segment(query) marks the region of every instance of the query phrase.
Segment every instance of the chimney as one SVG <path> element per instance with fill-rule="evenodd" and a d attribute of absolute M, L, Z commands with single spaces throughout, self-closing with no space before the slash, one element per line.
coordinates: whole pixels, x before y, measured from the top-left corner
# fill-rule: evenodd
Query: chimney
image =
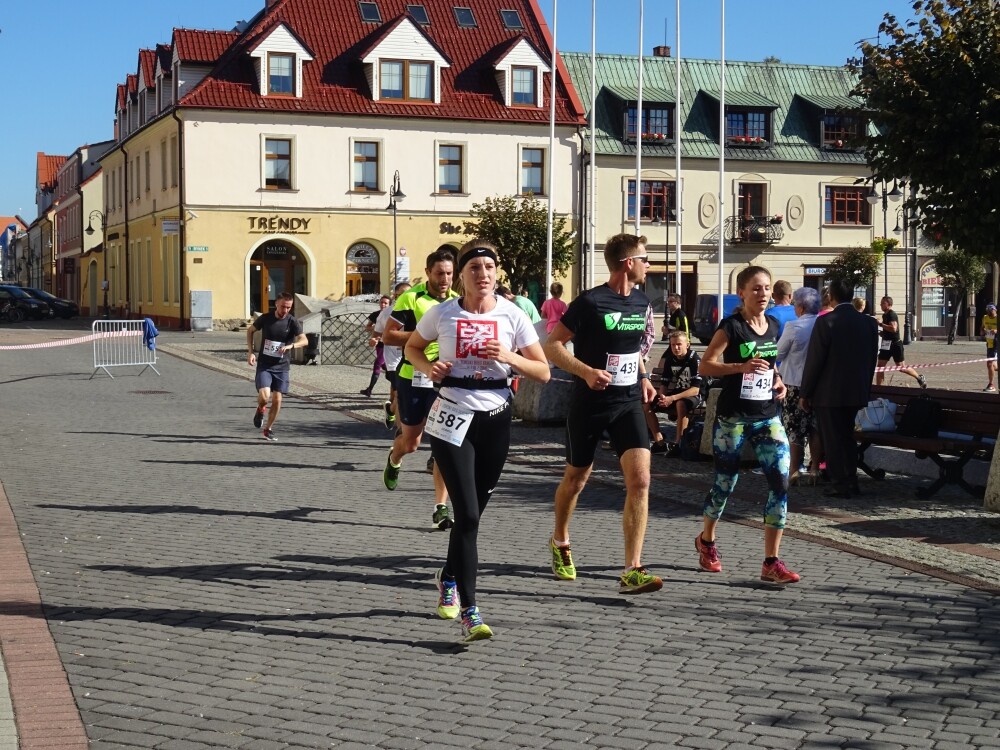
<path fill-rule="evenodd" d="M 671 47 L 666 45 L 658 45 L 653 48 L 653 56 L 667 58 L 671 57 Z"/>

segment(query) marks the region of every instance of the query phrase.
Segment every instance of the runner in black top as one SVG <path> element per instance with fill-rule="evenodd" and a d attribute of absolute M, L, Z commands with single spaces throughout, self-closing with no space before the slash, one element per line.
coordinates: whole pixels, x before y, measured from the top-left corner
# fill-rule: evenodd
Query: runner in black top
<path fill-rule="evenodd" d="M 279 293 L 276 298 L 274 311 L 259 316 L 247 329 L 248 365 L 256 367 L 255 384 L 258 391 L 258 403 L 253 419 L 254 426 L 259 429 L 263 423 L 270 399 L 271 407 L 261 437 L 269 441 L 276 441 L 272 428 L 280 409 L 282 396 L 289 391 L 290 350 L 299 347 L 305 347 L 309 344 L 301 324 L 291 313 L 294 297 L 289 293 Z M 253 339 L 256 331 L 262 332 L 259 353 L 254 354 Z"/>
<path fill-rule="evenodd" d="M 886 366 L 890 358 L 900 369 L 899 371 L 916 379 L 921 388 L 927 388 L 926 379 L 914 369 L 905 366 L 903 345 L 900 338 L 898 316 L 892 308 L 893 300 L 887 296 L 882 298 L 880 305 L 883 312 L 881 325 L 879 323 L 880 335 L 878 362 L 878 368 Z M 876 385 L 882 385 L 885 373 L 879 369 L 876 373 Z"/>
<path fill-rule="evenodd" d="M 764 512 L 764 539 L 765 557 L 761 574 L 761 580 L 782 584 L 798 582 L 799 575 L 789 570 L 778 557 L 782 533 L 786 523 L 788 482 L 790 458 L 788 441 L 776 403 L 784 398 L 786 389 L 775 367 L 780 322 L 764 313 L 771 295 L 771 276 L 768 270 L 759 266 L 749 266 L 738 274 L 737 284 L 742 303 L 736 312 L 722 321 L 707 349 L 700 368 L 701 374 L 722 379 L 722 390 L 719 397 L 713 434 L 713 450 L 715 457 L 715 481 L 705 500 L 702 532 L 694 540 L 701 568 L 713 572 L 721 572 L 722 565 L 716 546 L 716 528 L 727 501 L 736 486 L 744 440 L 749 439 L 768 483 L 769 492 Z"/>
<path fill-rule="evenodd" d="M 636 286 L 644 281 L 649 264 L 644 237 L 621 234 L 608 239 L 603 253 L 610 272 L 609 283 L 583 293 L 572 302 L 545 342 L 545 351 L 551 363 L 574 376 L 574 391 L 567 421 L 567 465 L 555 498 L 555 528 L 550 543 L 553 572 L 559 578 L 572 581 L 577 576 L 570 551 L 569 525 L 573 510 L 591 472 L 596 446 L 606 429 L 620 458 L 627 492 L 624 511 L 625 569 L 620 579 L 620 593 L 639 593 L 660 590 L 663 580 L 648 573 L 642 565 L 641 555 L 647 519 L 650 466 L 649 444 L 642 407 L 656 395 L 640 353 L 645 334 L 650 301 Z M 574 341 L 574 354 L 570 354 L 564 344 Z"/>

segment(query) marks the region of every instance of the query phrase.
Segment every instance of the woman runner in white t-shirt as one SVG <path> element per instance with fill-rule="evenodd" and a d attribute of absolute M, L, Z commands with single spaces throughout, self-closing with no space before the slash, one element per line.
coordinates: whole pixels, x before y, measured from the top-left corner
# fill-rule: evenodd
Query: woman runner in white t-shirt
<path fill-rule="evenodd" d="M 468 642 L 492 637 L 492 630 L 484 623 L 476 605 L 477 545 L 479 522 L 502 473 L 510 443 L 512 368 L 522 375 L 543 383 L 550 379 L 549 366 L 534 328 L 518 307 L 495 295 L 497 261 L 496 248 L 488 242 L 473 240 L 460 249 L 457 269 L 464 292 L 463 296 L 435 306 L 422 317 L 406 345 L 404 357 L 441 387 L 424 429 L 430 437 L 432 452 L 451 498 L 455 515 L 445 566 L 434 574 L 439 593 L 437 611 L 440 617 L 451 620 L 461 614 L 464 640 Z M 424 354 L 425 347 L 435 340 L 439 345 L 439 359 L 431 364 Z"/>

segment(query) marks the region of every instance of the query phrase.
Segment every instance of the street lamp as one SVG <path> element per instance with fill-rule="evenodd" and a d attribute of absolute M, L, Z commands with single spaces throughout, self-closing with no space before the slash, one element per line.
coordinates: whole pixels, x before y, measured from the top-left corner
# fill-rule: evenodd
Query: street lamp
<path fill-rule="evenodd" d="M 106 239 L 105 235 L 106 227 L 105 215 L 99 210 L 95 209 L 90 212 L 88 219 L 88 224 L 84 232 L 89 236 L 93 236 L 95 230 L 93 226 L 93 221 L 96 216 L 99 221 L 99 228 L 102 233 L 102 252 L 104 272 L 102 285 L 103 295 L 104 319 L 110 319 L 110 310 L 108 304 L 108 292 L 109 288 Z"/>
<path fill-rule="evenodd" d="M 888 199 L 897 202 L 901 199 L 903 194 L 899 189 L 898 183 L 894 180 L 891 192 L 887 192 L 887 180 L 881 179 L 883 193 L 879 194 L 876 182 L 873 180 L 871 189 L 869 193 L 866 197 L 867 201 L 873 208 L 880 200 L 882 204 L 883 222 L 883 238 L 887 240 L 888 230 L 887 222 L 888 208 Z M 887 246 L 884 255 L 884 296 L 888 297 L 888 248 Z"/>
<path fill-rule="evenodd" d="M 894 233 L 902 233 L 902 247 L 904 254 L 905 294 L 907 307 L 904 318 L 904 324 L 903 345 L 912 344 L 912 314 L 914 303 L 910 296 L 911 291 L 914 287 L 911 284 L 909 259 L 910 223 L 916 220 L 917 216 L 916 211 L 904 205 L 896 210 L 896 225 L 894 229 Z M 915 270 L 916 259 L 913 268 Z"/>
<path fill-rule="evenodd" d="M 400 185 L 400 175 L 398 170 L 396 170 L 393 177 L 392 188 L 389 194 L 390 200 L 386 210 L 392 212 L 393 220 L 393 256 L 392 279 L 393 286 L 396 282 L 397 264 L 397 247 L 398 243 L 397 226 L 397 214 L 398 210 L 397 206 L 398 202 L 403 200 L 406 196 L 402 191 Z"/>

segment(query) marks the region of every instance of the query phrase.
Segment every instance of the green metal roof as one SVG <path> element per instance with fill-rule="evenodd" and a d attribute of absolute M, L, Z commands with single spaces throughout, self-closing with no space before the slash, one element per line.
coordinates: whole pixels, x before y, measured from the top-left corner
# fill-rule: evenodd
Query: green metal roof
<path fill-rule="evenodd" d="M 755 95 L 755 101 L 769 103 L 745 105 L 772 108 L 772 139 L 770 147 L 765 149 L 731 147 L 726 149 L 727 158 L 748 161 L 772 161 L 864 165 L 864 153 L 823 149 L 819 141 L 820 125 L 816 101 L 858 103 L 847 97 L 857 78 L 845 67 L 726 61 L 726 104 L 732 104 L 731 91 Z M 682 155 L 686 158 L 718 158 L 718 101 L 710 94 L 720 89 L 719 60 L 681 59 Z M 597 59 L 597 84 L 595 148 L 599 155 L 635 155 L 636 145 L 623 140 L 623 98 L 611 92 L 612 87 L 625 91 L 637 88 L 638 60 L 636 55 L 598 54 Z M 674 93 L 677 58 L 643 57 L 644 101 L 647 88 Z M 590 53 L 561 52 L 561 56 L 587 112 L 588 126 L 590 99 Z M 647 143 L 642 143 L 643 153 L 653 156 L 674 156 L 673 143 Z M 589 149 L 589 127 L 585 132 L 584 147 Z"/>
<path fill-rule="evenodd" d="M 860 100 L 844 95 L 810 95 L 798 93 L 796 95 L 803 100 L 816 107 L 825 110 L 832 111 L 840 109 L 857 108 L 863 104 Z"/>
<path fill-rule="evenodd" d="M 644 104 L 664 103 L 671 104 L 675 103 L 675 91 L 649 87 L 643 85 L 643 98 Z M 626 103 L 638 101 L 638 86 L 607 85 L 604 88 Z"/>
<path fill-rule="evenodd" d="M 727 88 L 725 94 L 726 104 L 730 106 L 755 107 L 771 109 L 778 109 L 778 104 L 763 96 L 754 92 L 732 91 Z M 721 92 L 717 90 L 702 90 L 707 96 L 717 102 L 721 101 Z"/>

